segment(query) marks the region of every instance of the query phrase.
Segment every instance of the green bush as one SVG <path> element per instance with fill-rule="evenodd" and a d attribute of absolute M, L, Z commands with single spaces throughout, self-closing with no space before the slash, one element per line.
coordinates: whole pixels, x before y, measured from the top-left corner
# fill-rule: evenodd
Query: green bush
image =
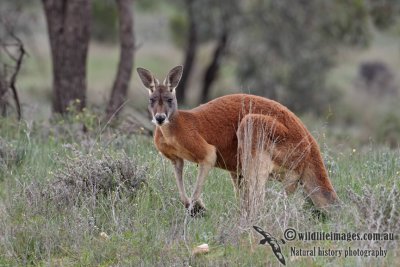
<path fill-rule="evenodd" d="M 92 6 L 92 26 L 91 31 L 92 37 L 96 40 L 102 42 L 110 43 L 111 42 L 115 42 L 117 38 L 117 15 L 118 17 L 115 1 L 109 0 L 94 0 Z"/>
<path fill-rule="evenodd" d="M 382 143 L 384 143 L 388 145 L 393 148 L 400 146 L 400 115 L 397 113 L 391 112 L 387 114 L 383 118 L 378 125 L 377 130 L 377 140 Z"/>
<path fill-rule="evenodd" d="M 363 4 L 356 1 L 351 5 L 347 5 L 341 1 L 293 1 L 270 0 L 266 1 L 255 1 L 254 4 L 249 4 L 238 40 L 238 48 L 236 52 L 240 63 L 237 70 L 240 84 L 244 86 L 245 90 L 280 101 L 295 112 L 313 112 L 317 114 L 326 110 L 338 100 L 338 94 L 336 90 L 326 85 L 326 76 L 334 64 L 334 55 L 340 44 L 364 44 L 368 42 L 367 13 Z"/>
<path fill-rule="evenodd" d="M 57 207 L 62 209 L 77 205 L 83 202 L 90 202 L 102 195 L 115 194 L 116 199 L 122 193 L 126 195 L 130 195 L 135 192 L 146 180 L 146 167 L 138 165 L 135 159 L 131 159 L 124 152 L 113 156 L 104 151 L 98 155 L 100 153 L 85 153 L 79 150 L 79 148 L 72 145 L 63 146 L 72 154 L 66 159 L 58 156 L 55 161 L 60 165 L 60 169 L 55 172 L 50 172 L 51 179 L 47 182 L 43 184 L 33 183 L 28 189 L 29 199 L 31 203 L 42 203 L 38 210 L 49 205 Z"/>
<path fill-rule="evenodd" d="M 146 11 L 154 9 L 159 5 L 161 1 L 159 0 L 136 0 L 135 2 L 137 3 L 137 7 L 142 10 Z"/>
<path fill-rule="evenodd" d="M 188 30 L 188 23 L 186 17 L 181 13 L 175 13 L 170 17 L 169 22 L 169 27 L 172 39 L 172 40 L 177 47 L 183 48 L 186 44 L 186 37 Z"/>

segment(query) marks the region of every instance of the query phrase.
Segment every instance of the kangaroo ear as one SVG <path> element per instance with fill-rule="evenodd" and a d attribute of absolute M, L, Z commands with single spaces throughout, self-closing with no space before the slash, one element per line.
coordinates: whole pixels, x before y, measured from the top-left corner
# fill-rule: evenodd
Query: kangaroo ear
<path fill-rule="evenodd" d="M 177 86 L 182 76 L 183 68 L 182 66 L 177 66 L 172 69 L 171 69 L 163 83 L 164 85 L 168 87 L 171 92 L 173 92 Z"/>
<path fill-rule="evenodd" d="M 152 92 L 154 92 L 155 86 L 158 85 L 158 80 L 154 78 L 153 74 L 148 70 L 143 68 L 137 68 L 137 71 L 142 82 L 144 86 L 150 90 Z"/>

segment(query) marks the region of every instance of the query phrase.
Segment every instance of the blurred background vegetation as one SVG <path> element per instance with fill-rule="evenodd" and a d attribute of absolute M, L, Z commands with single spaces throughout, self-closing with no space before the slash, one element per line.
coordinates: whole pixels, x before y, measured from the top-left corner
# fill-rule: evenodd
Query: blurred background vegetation
<path fill-rule="evenodd" d="M 223 1 L 200 0 L 138 0 L 130 2 L 134 23 L 134 67 L 148 68 L 161 78 L 173 66 L 183 63 L 186 72 L 178 91 L 178 99 L 182 108 L 188 108 L 225 94 L 240 92 L 256 94 L 279 101 L 301 116 L 312 129 L 323 126 L 340 142 L 348 141 L 360 144 L 376 142 L 398 148 L 400 137 L 400 110 L 399 106 L 400 68 L 400 2 L 387 0 L 290 1 L 274 0 Z M 54 91 L 51 52 L 43 5 L 46 1 L 3 0 L 0 4 L 1 20 L 0 39 L 3 46 L 11 41 L 8 28 L 21 39 L 28 56 L 24 58 L 17 81 L 24 120 L 46 119 L 52 116 Z M 83 93 L 88 106 L 103 109 L 108 101 L 119 62 L 119 14 L 115 0 L 91 0 L 91 12 L 86 18 L 90 20 L 90 40 L 87 59 L 87 90 Z M 11 93 L 6 93 L 9 80 L 15 65 L 10 54 L 15 57 L 16 49 L 2 49 L 0 54 L 2 85 L 0 92 L 1 101 L 6 102 L 8 116 L 12 116 L 14 104 Z M 141 86 L 134 71 L 129 87 L 123 114 L 146 114 L 147 93 Z"/>

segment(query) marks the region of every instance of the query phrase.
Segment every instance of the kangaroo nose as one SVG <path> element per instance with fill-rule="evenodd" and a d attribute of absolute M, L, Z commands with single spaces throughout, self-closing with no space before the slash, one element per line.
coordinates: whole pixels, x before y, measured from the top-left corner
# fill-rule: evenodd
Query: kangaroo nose
<path fill-rule="evenodd" d="M 157 123 L 161 125 L 165 120 L 166 119 L 166 115 L 164 114 L 157 114 L 156 113 L 155 118 L 157 122 Z"/>

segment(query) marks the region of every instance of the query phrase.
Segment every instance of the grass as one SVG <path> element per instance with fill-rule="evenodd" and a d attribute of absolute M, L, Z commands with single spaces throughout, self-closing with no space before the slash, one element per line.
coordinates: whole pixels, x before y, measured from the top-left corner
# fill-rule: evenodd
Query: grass
<path fill-rule="evenodd" d="M 100 128 L 94 127 L 86 134 L 56 134 L 60 122 L 45 126 L 39 123 L 31 126 L 2 118 L 0 125 L 0 143 L 9 145 L 0 147 L 0 158 L 10 159 L 0 167 L 0 266 L 26 265 L 55 266 L 251 266 L 279 265 L 269 246 L 258 245 L 261 236 L 252 229 L 253 223 L 280 239 L 285 228 L 292 227 L 299 231 L 350 232 L 399 232 L 399 196 L 389 197 L 392 188 L 400 189 L 400 151 L 374 147 L 335 150 L 323 145 L 323 152 L 334 185 L 343 203 L 343 208 L 324 221 L 315 218 L 310 210 L 303 206 L 304 200 L 300 191 L 289 197 L 284 196 L 281 184 L 269 181 L 266 187 L 265 205 L 250 223 L 240 217 L 239 202 L 235 197 L 229 175 L 222 170 L 214 169 L 207 178 L 203 198 L 208 210 L 204 218 L 193 218 L 189 217 L 180 203 L 171 165 L 155 149 L 150 138 L 142 136 L 126 135 L 117 129 L 107 129 L 100 134 Z M 305 266 L 394 266 L 399 260 L 399 240 L 390 242 L 344 241 L 316 241 L 304 242 L 296 240 L 281 246 L 288 265 Z M 73 174 L 78 181 L 93 177 L 103 177 L 98 173 L 104 173 L 104 156 L 110 166 L 120 161 L 124 154 L 130 159 L 129 164 L 146 169 L 146 183 L 133 193 L 112 187 L 95 194 L 96 189 L 86 194 L 79 187 L 66 193 L 70 198 L 68 204 L 56 201 L 56 196 L 48 193 L 61 174 Z M 302 257 L 291 255 L 290 247 L 311 248 L 315 246 L 343 249 L 350 247 L 368 249 L 383 247 L 389 251 L 385 258 L 349 257 Z M 190 192 L 194 185 L 196 174 L 196 166 L 188 163 L 185 169 L 185 183 Z M 191 249 L 203 243 L 210 244 L 210 253 L 193 257 Z M 117 174 L 111 172 L 111 179 L 118 179 Z M 375 215 L 380 219 L 378 224 L 373 221 Z M 363 203 L 369 203 L 367 207 L 363 207 Z"/>

